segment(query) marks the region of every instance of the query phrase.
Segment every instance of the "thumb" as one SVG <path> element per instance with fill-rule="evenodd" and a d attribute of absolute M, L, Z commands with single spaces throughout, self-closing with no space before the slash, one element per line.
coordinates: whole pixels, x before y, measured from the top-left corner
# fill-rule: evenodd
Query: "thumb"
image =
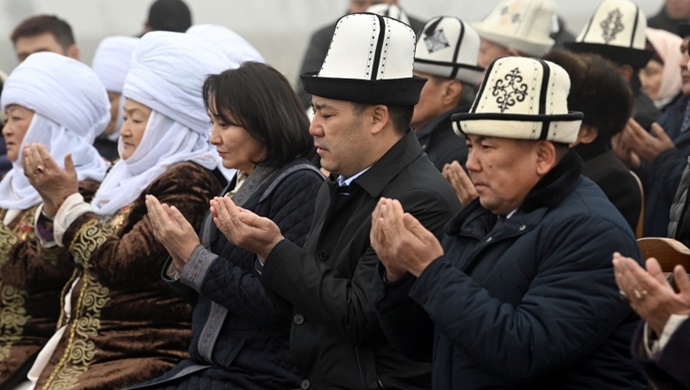
<path fill-rule="evenodd" d="M 189 223 L 181 212 L 174 206 L 170 206 L 170 208 L 171 212 L 169 214 L 176 223 L 181 227 Z"/>
<path fill-rule="evenodd" d="M 76 171 L 72 157 L 71 153 L 69 153 L 65 155 L 64 160 L 64 164 L 66 172 L 76 175 Z"/>
<path fill-rule="evenodd" d="M 678 289 L 681 293 L 686 294 L 690 293 L 690 280 L 688 279 L 688 275 L 686 271 L 683 266 L 677 265 L 674 269 L 674 281 Z"/>
<path fill-rule="evenodd" d="M 653 133 L 658 139 L 663 140 L 669 140 L 670 142 L 670 139 L 663 128 L 657 123 L 655 123 L 657 122 L 653 123 L 651 128 Z"/>
<path fill-rule="evenodd" d="M 405 213 L 402 220 L 405 227 L 416 236 L 420 238 L 425 236 L 428 231 L 416 218 L 409 213 Z"/>
<path fill-rule="evenodd" d="M 260 228 L 264 228 L 266 225 L 262 218 L 255 214 L 246 210 L 240 210 L 237 215 L 239 220 L 248 225 L 254 227 Z"/>

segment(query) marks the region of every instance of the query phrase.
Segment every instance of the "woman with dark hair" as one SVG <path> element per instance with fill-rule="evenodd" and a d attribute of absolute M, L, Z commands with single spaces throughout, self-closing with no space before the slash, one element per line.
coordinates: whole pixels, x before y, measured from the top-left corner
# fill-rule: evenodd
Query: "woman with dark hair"
<path fill-rule="evenodd" d="M 234 246 L 217 228 L 210 213 L 206 217 L 199 236 L 176 209 L 160 203 L 154 196 L 147 196 L 147 204 L 157 237 L 172 256 L 163 270 L 163 278 L 179 293 L 193 303 L 192 341 L 189 351 L 190 357 L 159 378 L 132 388 L 143 389 L 233 388 L 250 389 L 275 389 L 298 388 L 300 382 L 291 360 L 289 346 L 291 310 L 274 305 L 261 283 L 262 260 L 251 253 Z M 313 150 L 308 121 L 288 81 L 271 66 L 247 61 L 241 67 L 208 77 L 204 85 L 203 94 L 213 126 L 211 138 L 226 168 L 235 168 L 239 172 L 224 193 L 245 209 L 276 221 L 286 238 L 302 244 L 309 229 L 317 192 L 324 179 L 315 166 L 306 159 Z"/>
<path fill-rule="evenodd" d="M 595 54 L 577 54 L 560 50 L 555 50 L 544 55 L 543 59 L 556 63 L 566 70 L 571 80 L 571 87 L 568 97 L 568 106 L 571 110 L 584 112 L 584 118 L 575 143 L 570 146 L 584 159 L 583 175 L 595 182 L 624 217 L 635 232 L 641 210 L 642 196 L 639 186 L 634 176 L 611 149 L 611 139 L 625 128 L 632 113 L 634 102 L 631 90 L 614 64 L 600 56 Z"/>

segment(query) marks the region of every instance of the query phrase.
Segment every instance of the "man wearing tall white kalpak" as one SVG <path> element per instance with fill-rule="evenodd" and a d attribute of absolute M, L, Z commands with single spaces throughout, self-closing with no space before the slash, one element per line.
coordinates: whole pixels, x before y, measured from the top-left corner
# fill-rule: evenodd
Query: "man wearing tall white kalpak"
<path fill-rule="evenodd" d="M 317 197 L 313 222 L 304 249 L 286 240 L 273 222 L 236 207 L 228 197 L 212 202 L 217 224 L 233 243 L 258 255 L 257 267 L 262 271 L 263 285 L 273 294 L 277 303 L 290 304 L 294 311 L 291 339 L 291 350 L 296 367 L 303 377 L 302 389 L 428 389 L 431 385 L 428 365 L 406 359 L 383 337 L 371 297 L 371 283 L 379 260 L 369 242 L 370 216 L 380 196 L 400 198 L 406 210 L 415 215 L 429 229 L 440 236 L 447 221 L 459 207 L 458 199 L 449 185 L 424 154 L 415 135 L 408 125 L 425 79 L 413 76 L 415 35 L 409 26 L 396 20 L 373 14 L 352 14 L 340 19 L 327 57 L 319 73 L 302 75 L 306 92 L 313 95 L 312 105 L 315 115 L 310 128 L 323 167 L 332 173 L 331 179 L 323 185 Z"/>

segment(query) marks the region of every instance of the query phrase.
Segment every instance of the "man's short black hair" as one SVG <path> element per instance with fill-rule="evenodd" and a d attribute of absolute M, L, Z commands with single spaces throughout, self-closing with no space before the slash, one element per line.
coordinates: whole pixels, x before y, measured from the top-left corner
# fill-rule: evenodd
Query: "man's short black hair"
<path fill-rule="evenodd" d="M 75 44 L 75 41 L 71 26 L 65 21 L 54 15 L 36 15 L 25 20 L 15 28 L 11 35 L 11 42 L 15 45 L 20 38 L 37 36 L 46 33 L 51 33 L 64 50 L 67 50 L 70 46 Z"/>
<path fill-rule="evenodd" d="M 184 32 L 191 26 L 192 22 L 191 12 L 188 6 L 181 0 L 156 0 L 150 7 L 147 22 L 150 31 L 159 31 Z"/>
<path fill-rule="evenodd" d="M 393 106 L 387 105 L 390 119 L 396 132 L 403 135 L 406 132 L 410 125 L 414 111 L 414 106 Z M 353 103 L 355 112 L 359 113 L 363 112 L 365 108 L 372 106 L 371 104 L 357 103 Z"/>

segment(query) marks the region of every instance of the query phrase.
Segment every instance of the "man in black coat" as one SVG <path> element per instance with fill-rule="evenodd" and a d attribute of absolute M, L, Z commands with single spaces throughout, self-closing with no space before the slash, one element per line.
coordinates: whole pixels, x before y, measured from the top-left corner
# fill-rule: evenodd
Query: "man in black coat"
<path fill-rule="evenodd" d="M 371 286 L 378 258 L 370 244 L 371 213 L 380 197 L 395 197 L 431 231 L 440 236 L 447 221 L 460 207 L 457 197 L 449 185 L 426 157 L 408 124 L 425 79 L 413 76 L 412 66 L 415 35 L 409 26 L 396 20 L 372 14 L 353 14 L 341 18 L 327 57 L 319 73 L 302 75 L 305 90 L 314 95 L 312 103 L 315 113 L 310 129 L 323 167 L 332 173 L 331 180 L 322 186 L 317 197 L 313 223 L 303 249 L 284 238 L 274 223 L 237 207 L 225 200 L 219 214 L 219 223 L 224 233 L 237 245 L 257 254 L 261 262 L 263 284 L 275 296 L 275 302 L 291 305 L 294 311 L 291 339 L 291 348 L 295 365 L 304 378 L 301 388 L 334 389 L 427 389 L 431 386 L 429 365 L 412 361 L 402 356 L 383 335 L 372 303 Z"/>

